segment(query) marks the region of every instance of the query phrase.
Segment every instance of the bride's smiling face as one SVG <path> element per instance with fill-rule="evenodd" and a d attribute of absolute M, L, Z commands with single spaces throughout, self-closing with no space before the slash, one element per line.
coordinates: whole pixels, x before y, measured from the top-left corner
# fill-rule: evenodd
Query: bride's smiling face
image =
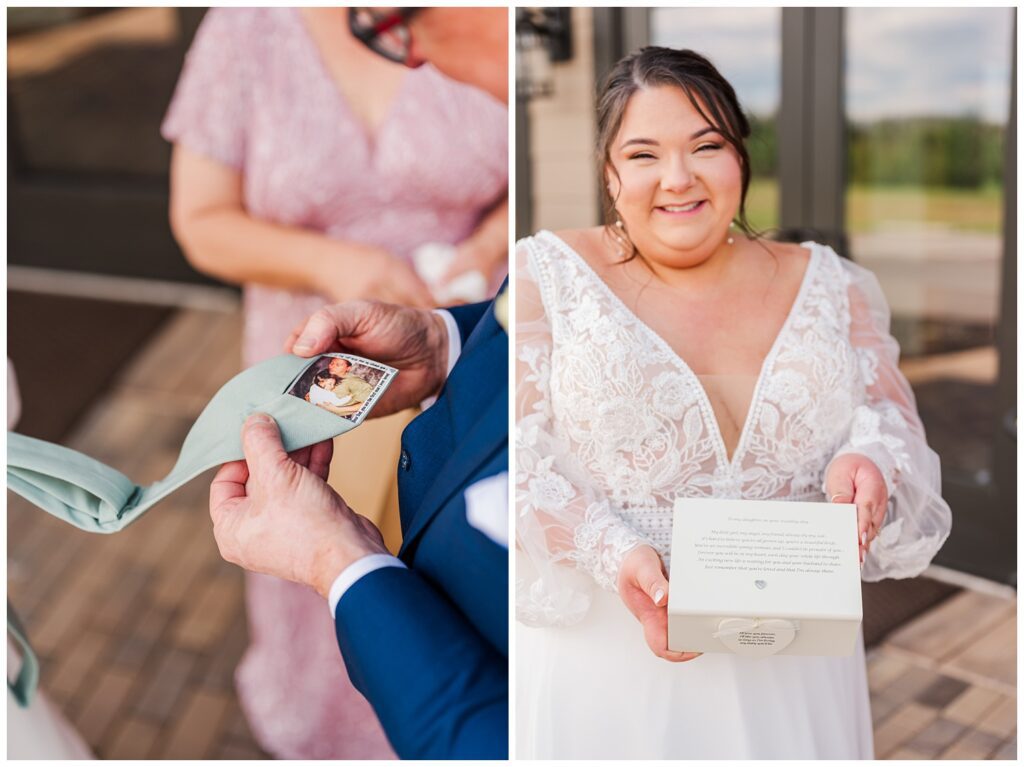
<path fill-rule="evenodd" d="M 703 263 L 726 238 L 728 229 L 740 206 L 742 191 L 742 171 L 738 154 L 719 132 L 701 115 L 681 88 L 668 84 L 639 89 L 628 101 L 619 130 L 609 148 L 609 164 L 606 175 L 609 191 L 630 238 L 645 259 L 667 266 L 683 268 Z"/>

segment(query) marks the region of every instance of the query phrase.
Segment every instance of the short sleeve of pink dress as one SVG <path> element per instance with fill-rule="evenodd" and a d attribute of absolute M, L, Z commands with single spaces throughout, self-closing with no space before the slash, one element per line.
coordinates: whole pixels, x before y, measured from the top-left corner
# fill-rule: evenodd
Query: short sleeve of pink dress
<path fill-rule="evenodd" d="M 296 8 L 224 9 L 210 10 L 197 34 L 161 131 L 165 138 L 242 172 L 244 206 L 256 218 L 320 232 L 332 238 L 383 246 L 400 259 L 408 259 L 417 246 L 432 242 L 456 244 L 470 234 L 485 212 L 507 189 L 508 117 L 505 106 L 478 89 L 449 80 L 428 65 L 408 71 L 384 121 L 371 137 L 340 94 Z M 245 285 L 244 359 L 247 366 L 278 353 L 292 328 L 325 303 L 324 297 L 256 285 Z"/>
<path fill-rule="evenodd" d="M 187 55 L 172 107 L 162 126 L 162 136 L 225 165 L 241 170 L 245 153 L 246 120 L 249 113 L 248 87 L 253 73 L 245 71 L 254 65 L 246 56 L 244 42 L 249 35 L 244 28 L 253 21 L 245 16 L 215 10 L 208 13 L 198 31 Z"/>
<path fill-rule="evenodd" d="M 408 72 L 380 128 L 370 137 L 354 115 L 329 74 L 299 12 L 293 8 L 227 9 L 210 9 L 195 37 L 162 129 L 164 138 L 239 171 L 242 176 L 244 207 L 255 218 L 322 233 L 327 237 L 373 244 L 388 249 L 397 259 L 409 259 L 414 248 L 426 243 L 459 243 L 507 189 L 508 124 L 506 107 L 479 90 L 448 80 L 428 65 Z M 381 758 L 393 755 L 369 706 L 346 679 L 328 611 L 319 595 L 297 585 L 251 574 L 247 579 L 251 644 L 236 674 L 240 698 L 255 736 L 267 751 L 284 758 Z M 245 304 L 243 359 L 246 366 L 278 354 L 292 328 L 327 302 L 325 297 L 249 283 L 243 287 Z"/>

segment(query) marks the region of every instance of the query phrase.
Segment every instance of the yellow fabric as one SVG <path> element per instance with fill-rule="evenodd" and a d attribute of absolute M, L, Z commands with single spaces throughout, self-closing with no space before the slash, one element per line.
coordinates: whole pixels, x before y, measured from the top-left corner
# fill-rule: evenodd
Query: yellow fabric
<path fill-rule="evenodd" d="M 333 390 L 336 396 L 342 398 L 345 394 L 352 397 L 351 403 L 362 403 L 368 400 L 373 391 L 373 386 L 363 379 L 359 377 L 351 375 L 346 375 L 340 379 Z"/>
<path fill-rule="evenodd" d="M 507 285 L 496 298 L 494 304 L 494 312 L 496 320 L 505 332 L 508 333 L 509 325 L 509 301 L 508 290 Z"/>
<path fill-rule="evenodd" d="M 408 409 L 385 417 L 364 421 L 359 429 L 345 435 L 345 440 L 336 440 L 330 475 L 329 483 L 345 500 L 352 509 L 366 517 L 380 528 L 389 550 L 396 554 L 401 544 L 400 518 L 398 513 L 397 468 L 401 447 L 401 435 L 405 427 L 419 413 L 418 409 Z"/>

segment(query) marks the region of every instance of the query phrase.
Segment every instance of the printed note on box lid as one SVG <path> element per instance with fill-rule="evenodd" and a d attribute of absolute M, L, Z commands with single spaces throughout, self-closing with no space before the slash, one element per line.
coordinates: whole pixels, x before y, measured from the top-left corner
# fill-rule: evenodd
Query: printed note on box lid
<path fill-rule="evenodd" d="M 668 613 L 669 649 L 763 656 L 777 654 L 812 655 L 851 655 L 854 649 L 862 617 L 856 507 L 849 504 L 680 498 L 675 502 Z"/>

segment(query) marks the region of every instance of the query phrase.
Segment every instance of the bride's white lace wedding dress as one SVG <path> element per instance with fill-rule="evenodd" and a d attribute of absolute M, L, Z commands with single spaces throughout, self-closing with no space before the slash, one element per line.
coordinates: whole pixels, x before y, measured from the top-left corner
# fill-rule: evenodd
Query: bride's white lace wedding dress
<path fill-rule="evenodd" d="M 689 662 L 672 665 L 649 652 L 639 624 L 613 593 L 622 556 L 637 543 L 649 543 L 668 561 L 674 498 L 679 496 L 822 501 L 825 468 L 841 452 L 867 455 L 884 474 L 892 502 L 862 571 L 864 580 L 914 576 L 926 566 L 949 534 L 951 512 L 940 496 L 939 459 L 927 446 L 910 387 L 897 369 L 898 347 L 888 332 L 889 311 L 874 276 L 818 244 L 804 243 L 810 254 L 799 293 L 751 389 L 749 410 L 730 458 L 703 380 L 611 290 L 580 255 L 549 231 L 519 242 L 516 295 L 517 403 L 517 756 L 527 758 L 873 758 L 872 731 L 862 638 L 852 658 L 775 656 L 757 659 L 710 653 Z"/>

